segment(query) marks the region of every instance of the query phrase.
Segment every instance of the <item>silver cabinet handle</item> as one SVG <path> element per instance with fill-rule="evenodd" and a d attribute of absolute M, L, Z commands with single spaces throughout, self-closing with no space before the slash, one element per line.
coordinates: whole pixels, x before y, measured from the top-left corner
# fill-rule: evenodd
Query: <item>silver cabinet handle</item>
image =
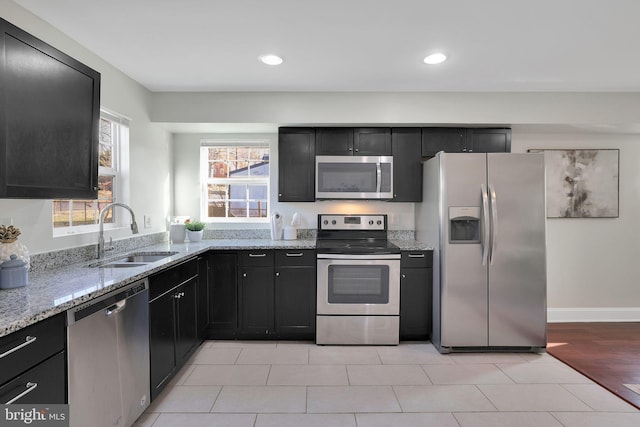
<path fill-rule="evenodd" d="M 303 253 L 286 253 L 286 256 L 289 257 L 302 257 L 303 255 Z"/>
<path fill-rule="evenodd" d="M 37 337 L 33 336 L 28 336 L 25 338 L 25 342 L 1 354 L 0 355 L 0 359 L 3 358 L 16 351 L 36 341 Z"/>
<path fill-rule="evenodd" d="M 7 402 L 4 404 L 11 404 L 13 403 L 24 396 L 30 393 L 36 389 L 38 385 L 37 383 L 27 382 L 26 386 L 26 390 L 24 391 Z"/>
<path fill-rule="evenodd" d="M 408 254 L 408 257 L 411 258 L 425 258 L 425 254 Z"/>
<path fill-rule="evenodd" d="M 247 273 L 243 273 L 243 277 L 247 277 Z"/>
<path fill-rule="evenodd" d="M 407 277 L 405 276 L 407 275 L 403 274 L 401 276 L 403 279 Z"/>
<path fill-rule="evenodd" d="M 279 271 L 278 273 L 277 271 L 275 274 L 276 277 L 279 277 L 280 275 Z"/>
<path fill-rule="evenodd" d="M 266 253 L 259 254 L 255 254 L 249 253 L 248 256 L 251 257 L 266 257 Z"/>

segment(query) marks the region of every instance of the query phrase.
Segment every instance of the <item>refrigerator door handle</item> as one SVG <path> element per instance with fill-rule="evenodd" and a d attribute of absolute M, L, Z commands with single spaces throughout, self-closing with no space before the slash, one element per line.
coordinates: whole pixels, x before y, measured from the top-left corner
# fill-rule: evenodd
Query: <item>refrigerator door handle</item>
<path fill-rule="evenodd" d="M 484 184 L 481 184 L 481 189 L 483 209 L 482 229 L 483 233 L 482 246 L 482 264 L 483 266 L 487 264 L 489 250 L 490 240 L 489 213 L 489 207 L 488 194 Z"/>
<path fill-rule="evenodd" d="M 489 186 L 489 192 L 491 203 L 491 249 L 489 259 L 490 264 L 493 264 L 493 260 L 497 246 L 497 237 L 498 233 L 497 218 L 497 199 L 495 189 L 490 183 Z"/>

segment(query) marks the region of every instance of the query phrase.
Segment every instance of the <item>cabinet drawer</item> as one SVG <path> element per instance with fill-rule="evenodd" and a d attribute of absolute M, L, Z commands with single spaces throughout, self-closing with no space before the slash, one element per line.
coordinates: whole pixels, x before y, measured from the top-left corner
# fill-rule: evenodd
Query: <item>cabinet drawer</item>
<path fill-rule="evenodd" d="M 252 250 L 248 251 L 241 251 L 241 264 L 243 267 L 246 266 L 255 267 L 260 266 L 264 266 L 268 267 L 273 266 L 274 257 L 273 250 Z"/>
<path fill-rule="evenodd" d="M 197 258 L 194 258 L 156 274 L 150 276 L 149 281 L 149 299 L 151 300 L 184 282 L 198 275 L 198 265 Z"/>
<path fill-rule="evenodd" d="M 17 397 L 19 397 L 11 403 L 20 404 L 64 404 L 66 401 L 66 373 L 64 352 L 61 352 L 56 355 L 20 375 L 0 388 L 0 404 L 5 404 L 10 402 Z"/>
<path fill-rule="evenodd" d="M 401 268 L 428 268 L 432 267 L 432 251 L 401 251 Z"/>
<path fill-rule="evenodd" d="M 1 338 L 0 339 L 0 385 L 5 382 L 65 348 L 65 320 L 64 313 L 59 314 Z"/>
<path fill-rule="evenodd" d="M 294 249 L 290 250 L 275 250 L 275 262 L 276 266 L 315 266 L 317 259 L 315 250 L 297 250 Z"/>

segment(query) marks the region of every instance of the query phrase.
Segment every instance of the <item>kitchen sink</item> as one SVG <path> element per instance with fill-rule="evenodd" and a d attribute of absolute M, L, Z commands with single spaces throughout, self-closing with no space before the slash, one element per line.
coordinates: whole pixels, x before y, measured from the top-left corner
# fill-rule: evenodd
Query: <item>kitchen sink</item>
<path fill-rule="evenodd" d="M 153 262 L 158 261 L 174 254 L 173 252 L 169 254 L 132 254 L 122 258 L 116 260 L 115 263 L 149 263 Z"/>
<path fill-rule="evenodd" d="M 136 252 L 120 258 L 118 258 L 96 262 L 88 265 L 88 267 L 109 268 L 123 268 L 144 266 L 144 265 L 158 261 L 176 254 L 178 252 L 172 251 L 165 251 L 163 252 Z"/>

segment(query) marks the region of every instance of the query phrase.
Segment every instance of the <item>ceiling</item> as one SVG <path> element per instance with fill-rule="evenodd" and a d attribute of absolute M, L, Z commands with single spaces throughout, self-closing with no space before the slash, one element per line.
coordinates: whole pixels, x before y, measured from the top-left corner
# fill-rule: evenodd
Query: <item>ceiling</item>
<path fill-rule="evenodd" d="M 638 53 L 640 0 L 541 0 L 533 1 L 493 0 L 324 0 L 320 1 L 284 0 L 13 0 L 18 4 L 49 23 L 152 91 L 531 91 L 640 92 L 640 57 Z M 435 51 L 443 51 L 450 57 L 445 63 L 434 66 L 423 64 L 423 57 Z M 258 55 L 275 52 L 286 61 L 276 68 L 258 62 Z"/>

